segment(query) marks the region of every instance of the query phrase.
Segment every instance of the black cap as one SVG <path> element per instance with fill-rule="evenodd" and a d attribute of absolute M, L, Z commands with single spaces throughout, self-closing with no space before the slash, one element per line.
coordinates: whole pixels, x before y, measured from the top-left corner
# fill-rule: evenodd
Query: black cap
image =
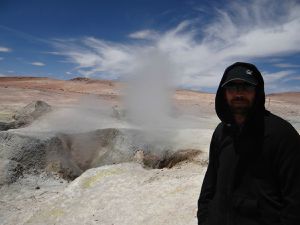
<path fill-rule="evenodd" d="M 227 76 L 222 86 L 223 87 L 230 82 L 236 80 L 241 80 L 251 84 L 255 86 L 259 83 L 258 82 L 254 75 L 255 71 L 251 70 L 251 69 L 241 66 L 235 66 L 227 72 Z"/>

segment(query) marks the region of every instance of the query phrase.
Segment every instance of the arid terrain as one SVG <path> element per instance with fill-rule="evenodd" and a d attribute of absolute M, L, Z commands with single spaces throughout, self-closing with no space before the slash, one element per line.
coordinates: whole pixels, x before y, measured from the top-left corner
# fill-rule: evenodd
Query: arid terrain
<path fill-rule="evenodd" d="M 126 95 L 131 87 L 121 82 L 78 78 L 66 81 L 46 78 L 22 77 L 0 77 L 0 144 L 0 224 L 94 224 L 113 225 L 182 224 L 191 225 L 196 224 L 197 200 L 208 161 L 207 156 L 210 139 L 214 129 L 219 122 L 214 110 L 214 94 L 204 93 L 186 90 L 177 90 L 173 92 L 169 108 L 149 109 L 145 115 L 130 114 L 131 99 Z M 289 93 L 271 94 L 267 96 L 265 105 L 267 109 L 289 121 L 300 132 L 300 93 Z M 147 102 L 137 107 L 147 107 Z"/>

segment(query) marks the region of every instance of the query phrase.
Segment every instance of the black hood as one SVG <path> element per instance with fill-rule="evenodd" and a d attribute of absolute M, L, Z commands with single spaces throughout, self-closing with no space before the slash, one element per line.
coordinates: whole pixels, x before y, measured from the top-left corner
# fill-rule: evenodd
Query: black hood
<path fill-rule="evenodd" d="M 230 66 L 225 70 L 217 91 L 215 101 L 215 106 L 216 112 L 218 116 L 221 121 L 227 124 L 233 124 L 234 122 L 233 116 L 225 99 L 224 94 L 224 88 L 222 88 L 222 86 L 226 79 L 228 75 L 228 72 L 235 67 L 243 67 L 248 69 L 252 71 L 253 72 L 252 74 L 258 82 L 256 86 L 256 95 L 254 103 L 252 108 L 247 118 L 247 121 L 252 120 L 260 116 L 260 115 L 263 116 L 265 111 L 265 106 L 264 108 L 265 101 L 264 82 L 261 74 L 257 68 L 253 64 L 242 62 L 236 62 Z"/>

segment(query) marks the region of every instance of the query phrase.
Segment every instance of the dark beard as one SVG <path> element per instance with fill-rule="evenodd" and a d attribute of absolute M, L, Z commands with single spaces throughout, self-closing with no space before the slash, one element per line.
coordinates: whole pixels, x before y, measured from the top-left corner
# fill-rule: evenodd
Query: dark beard
<path fill-rule="evenodd" d="M 240 115 L 247 116 L 250 110 L 250 107 L 242 107 L 234 106 L 230 106 L 231 112 L 235 115 Z"/>
<path fill-rule="evenodd" d="M 231 100 L 230 104 L 229 105 L 231 111 L 234 115 L 238 115 L 247 116 L 250 110 L 252 105 L 251 104 L 248 100 L 243 98 L 244 97 L 238 97 L 236 98 Z M 243 103 L 242 105 L 236 104 L 238 103 Z"/>

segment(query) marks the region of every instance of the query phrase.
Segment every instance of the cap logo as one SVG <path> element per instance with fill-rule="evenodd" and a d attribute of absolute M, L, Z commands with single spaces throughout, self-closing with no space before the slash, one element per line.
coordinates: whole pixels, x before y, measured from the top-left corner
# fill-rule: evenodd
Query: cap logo
<path fill-rule="evenodd" d="M 247 71 L 246 69 L 246 74 L 250 75 L 254 74 L 252 73 L 254 72 L 248 69 Z"/>

